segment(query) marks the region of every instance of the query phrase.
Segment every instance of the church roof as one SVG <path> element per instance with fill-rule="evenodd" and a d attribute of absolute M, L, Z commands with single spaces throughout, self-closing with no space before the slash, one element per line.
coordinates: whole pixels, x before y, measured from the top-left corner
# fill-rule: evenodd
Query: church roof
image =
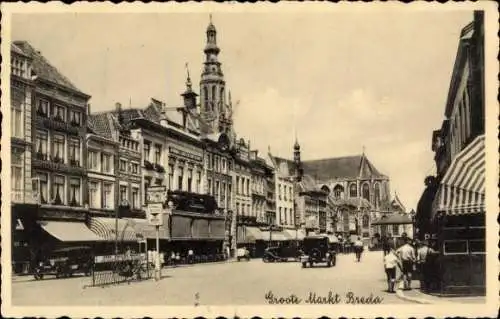
<path fill-rule="evenodd" d="M 14 41 L 14 46 L 21 50 L 26 55 L 32 59 L 32 68 L 35 74 L 42 79 L 46 81 L 51 82 L 70 89 L 78 93 L 88 96 L 88 95 L 79 90 L 75 85 L 54 66 L 37 50 L 26 41 Z"/>
<path fill-rule="evenodd" d="M 363 155 L 356 155 L 354 156 L 348 156 L 335 158 L 331 158 L 315 160 L 303 161 L 302 165 L 305 173 L 311 175 L 318 176 L 319 179 L 323 180 L 327 180 L 343 178 L 350 178 L 354 179 L 359 177 L 362 178 L 376 177 L 374 178 L 387 177 L 379 172 L 369 160 Z"/>
<path fill-rule="evenodd" d="M 275 169 L 279 172 L 279 175 L 284 176 L 293 176 L 295 173 L 295 165 L 293 161 L 283 158 L 275 156 L 270 155 L 270 157 L 274 165 L 273 165 Z"/>
<path fill-rule="evenodd" d="M 378 225 L 397 224 L 411 224 L 412 222 L 411 218 L 410 218 L 409 214 L 403 213 L 393 213 L 395 214 L 385 215 L 371 223 L 373 225 Z"/>

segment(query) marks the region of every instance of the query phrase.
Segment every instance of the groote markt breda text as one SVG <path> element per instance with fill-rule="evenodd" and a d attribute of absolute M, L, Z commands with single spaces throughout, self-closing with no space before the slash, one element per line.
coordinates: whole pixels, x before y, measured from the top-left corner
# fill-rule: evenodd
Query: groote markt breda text
<path fill-rule="evenodd" d="M 309 292 L 307 296 L 300 297 L 294 294 L 283 296 L 275 295 L 272 291 L 268 291 L 265 295 L 265 299 L 268 304 L 343 304 L 381 304 L 385 298 L 371 294 L 363 296 L 357 295 L 352 292 L 347 292 L 344 296 L 329 290 L 327 294 L 319 294 L 315 292 Z"/>

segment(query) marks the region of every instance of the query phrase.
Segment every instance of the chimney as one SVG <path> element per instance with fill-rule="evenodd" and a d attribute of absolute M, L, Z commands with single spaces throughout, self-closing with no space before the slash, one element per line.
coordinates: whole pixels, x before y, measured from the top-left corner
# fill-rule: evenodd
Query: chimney
<path fill-rule="evenodd" d="M 89 102 L 87 105 L 87 110 L 89 117 L 91 114 L 91 105 Z"/>
<path fill-rule="evenodd" d="M 116 104 L 115 102 L 115 109 L 117 113 L 117 116 L 119 124 L 123 124 L 122 107 L 121 103 L 117 102 Z"/>

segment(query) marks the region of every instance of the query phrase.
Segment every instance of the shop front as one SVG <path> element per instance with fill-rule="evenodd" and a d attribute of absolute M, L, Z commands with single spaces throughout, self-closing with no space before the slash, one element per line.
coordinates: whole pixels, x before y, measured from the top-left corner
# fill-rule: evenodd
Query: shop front
<path fill-rule="evenodd" d="M 189 250 L 192 250 L 196 260 L 205 261 L 214 261 L 222 256 L 223 252 L 223 243 L 226 235 L 225 226 L 225 220 L 223 216 L 219 216 L 200 213 L 183 212 L 174 210 L 171 217 L 170 228 L 171 237 L 170 242 L 164 247 L 160 248 L 169 256 L 173 253 L 180 255 L 182 259 L 187 259 Z"/>
<path fill-rule="evenodd" d="M 485 167 L 484 136 L 479 136 L 457 155 L 442 179 L 433 205 L 432 222 L 434 227 L 433 236 L 436 240 L 435 246 L 439 253 L 434 264 L 438 274 L 434 287 L 435 293 L 446 295 L 484 295 L 486 282 L 485 223 Z"/>
<path fill-rule="evenodd" d="M 262 257 L 265 249 L 268 246 L 264 245 L 261 231 L 258 227 L 254 226 L 240 225 L 238 227 L 237 240 L 237 244 L 238 248 L 245 247 L 250 251 L 251 257 L 255 258 Z"/>

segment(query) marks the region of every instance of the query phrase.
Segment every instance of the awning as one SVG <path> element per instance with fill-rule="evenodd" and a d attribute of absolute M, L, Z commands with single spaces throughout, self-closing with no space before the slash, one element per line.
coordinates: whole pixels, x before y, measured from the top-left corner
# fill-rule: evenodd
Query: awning
<path fill-rule="evenodd" d="M 287 239 L 283 233 L 279 231 L 275 231 L 269 232 L 271 231 L 262 231 L 262 240 L 267 241 L 286 241 Z"/>
<path fill-rule="evenodd" d="M 134 218 L 126 218 L 133 226 L 136 233 L 137 234 L 144 236 L 145 239 L 156 239 L 156 227 L 149 224 L 148 220 L 144 219 Z M 164 225 L 159 227 L 159 239 L 169 239 L 168 228 L 168 219 L 164 215 Z"/>
<path fill-rule="evenodd" d="M 258 240 L 262 240 L 263 239 L 263 235 L 261 230 L 257 227 L 245 226 L 239 226 L 238 229 L 238 243 L 254 243 Z"/>
<path fill-rule="evenodd" d="M 142 238 L 144 238 L 144 234 L 137 231 L 134 227 L 134 222 L 129 219 L 117 219 L 118 225 L 116 228 L 116 219 L 112 218 L 102 217 L 90 217 L 89 227 L 92 231 L 100 237 L 108 241 L 114 241 L 117 237 L 119 241 L 125 241 L 129 242 L 136 241 Z M 115 232 L 117 227 L 118 233 Z"/>
<path fill-rule="evenodd" d="M 284 229 L 283 233 L 288 240 L 303 240 L 305 237 L 305 230 L 301 229 L 297 230 L 289 229 Z"/>
<path fill-rule="evenodd" d="M 84 242 L 99 241 L 103 241 L 104 239 L 98 236 L 93 232 L 82 222 L 76 222 L 54 221 L 40 221 L 38 222 L 45 231 L 54 237 L 61 241 L 68 242 Z"/>
<path fill-rule="evenodd" d="M 438 214 L 451 215 L 460 215 L 484 213 L 485 201 L 485 156 L 484 145 L 485 137 L 482 135 L 477 137 L 457 155 L 453 160 L 445 175 L 441 181 L 437 195 L 434 200 L 432 215 L 434 219 Z"/>

